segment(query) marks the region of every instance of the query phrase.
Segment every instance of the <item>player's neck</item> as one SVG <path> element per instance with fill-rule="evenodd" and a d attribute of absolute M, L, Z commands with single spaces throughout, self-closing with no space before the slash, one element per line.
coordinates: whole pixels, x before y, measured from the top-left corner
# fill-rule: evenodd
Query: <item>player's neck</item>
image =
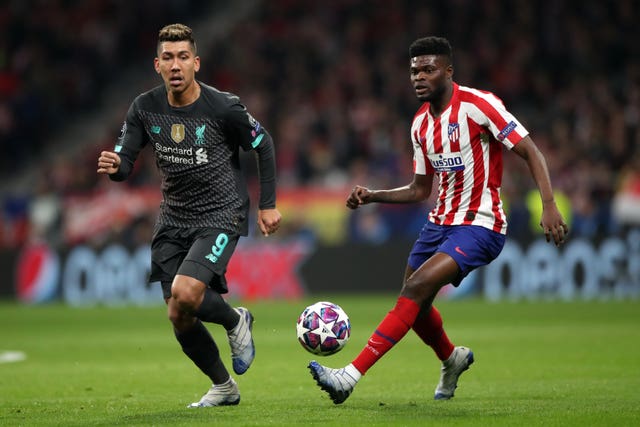
<path fill-rule="evenodd" d="M 440 98 L 430 103 L 429 110 L 432 117 L 439 117 L 443 112 L 449 105 L 451 101 L 453 94 L 453 85 L 449 85 Z"/>
<path fill-rule="evenodd" d="M 176 93 L 169 91 L 167 95 L 168 99 L 168 103 L 173 107 L 184 107 L 194 103 L 198 99 L 200 95 L 201 91 L 200 85 L 194 80 L 188 88 L 182 92 Z"/>

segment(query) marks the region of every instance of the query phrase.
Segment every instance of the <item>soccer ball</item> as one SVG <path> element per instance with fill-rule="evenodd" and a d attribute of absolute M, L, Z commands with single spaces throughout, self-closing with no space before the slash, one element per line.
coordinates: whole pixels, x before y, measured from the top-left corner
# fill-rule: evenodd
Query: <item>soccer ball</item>
<path fill-rule="evenodd" d="M 350 337 L 351 327 L 349 319 L 344 310 L 339 306 L 330 302 L 323 301 L 317 302 L 305 308 L 298 318 L 297 325 L 297 337 L 302 347 L 313 354 L 325 356 L 333 354 L 341 350 L 345 345 Z"/>

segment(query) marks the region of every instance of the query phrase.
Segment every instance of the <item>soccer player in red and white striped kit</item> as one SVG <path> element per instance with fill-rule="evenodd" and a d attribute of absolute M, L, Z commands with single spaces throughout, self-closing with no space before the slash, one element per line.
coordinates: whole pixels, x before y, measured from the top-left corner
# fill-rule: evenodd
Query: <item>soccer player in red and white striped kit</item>
<path fill-rule="evenodd" d="M 417 97 L 422 103 L 413 120 L 411 135 L 414 151 L 414 179 L 409 185 L 387 190 L 373 190 L 360 186 L 354 188 L 345 205 L 354 210 L 367 203 L 411 203 L 423 201 L 431 194 L 434 175 L 439 177 L 438 198 L 409 255 L 402 289 L 395 305 L 378 326 L 359 355 L 345 368 L 331 369 L 311 360 L 308 368 L 318 384 L 337 405 L 347 399 L 362 376 L 411 329 L 433 350 L 442 363 L 440 380 L 435 390 L 435 399 L 450 399 L 454 394 L 459 377 L 474 361 L 473 353 L 469 348 L 453 345 L 444 330 L 442 318 L 432 303 L 439 290 L 450 283 L 456 286 L 474 269 L 489 263 L 498 256 L 504 246 L 507 223 L 500 196 L 503 146 L 514 152 L 526 162 L 539 191 L 543 210 L 540 223 L 547 240 L 559 245 L 565 241 L 568 229 L 556 205 L 545 159 L 522 124 L 506 109 L 501 100 L 491 93 L 459 85 L 453 81 L 452 49 L 448 40 L 440 37 L 425 37 L 414 41 L 410 47 L 410 77 Z"/>

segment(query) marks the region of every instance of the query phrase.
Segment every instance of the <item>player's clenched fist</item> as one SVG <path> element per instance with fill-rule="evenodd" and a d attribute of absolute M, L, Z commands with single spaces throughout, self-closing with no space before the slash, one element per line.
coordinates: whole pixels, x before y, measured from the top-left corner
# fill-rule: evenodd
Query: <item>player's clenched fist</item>
<path fill-rule="evenodd" d="M 355 186 L 347 200 L 346 205 L 348 207 L 351 209 L 355 209 L 364 204 L 368 203 L 371 192 L 368 188 L 360 186 Z"/>
<path fill-rule="evenodd" d="M 262 234 L 265 236 L 269 236 L 277 231 L 280 225 L 281 219 L 281 214 L 277 209 L 273 208 L 274 209 L 263 209 L 259 210 L 258 215 L 258 225 Z"/>
<path fill-rule="evenodd" d="M 119 155 L 113 152 L 106 151 L 102 151 L 98 159 L 98 166 L 97 173 L 108 174 L 112 174 L 117 172 L 121 162 Z"/>

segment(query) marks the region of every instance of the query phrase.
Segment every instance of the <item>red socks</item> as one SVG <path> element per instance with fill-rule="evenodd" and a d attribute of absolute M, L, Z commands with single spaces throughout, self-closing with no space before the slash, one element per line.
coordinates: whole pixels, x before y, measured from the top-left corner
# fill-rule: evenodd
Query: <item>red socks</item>
<path fill-rule="evenodd" d="M 438 310 L 433 305 L 427 314 L 420 312 L 413 325 L 412 328 L 421 339 L 434 350 L 438 358 L 442 361 L 448 359 L 454 349 L 454 345 L 450 341 L 443 328 L 443 324 L 441 316 Z"/>
<path fill-rule="evenodd" d="M 412 300 L 403 296 L 399 297 L 395 306 L 384 318 L 370 338 L 366 346 L 352 363 L 357 370 L 364 375 L 368 369 L 372 366 L 389 350 L 399 341 L 404 337 L 415 321 L 420 309 L 419 305 Z"/>
<path fill-rule="evenodd" d="M 371 337 L 363 350 L 351 364 L 363 375 L 389 350 L 404 337 L 411 327 L 423 341 L 433 349 L 439 359 L 443 361 L 449 358 L 455 348 L 444 331 L 441 315 L 433 305 L 428 313 L 421 312 L 419 306 L 413 301 L 405 297 L 399 297 L 395 307 L 387 314 Z"/>

